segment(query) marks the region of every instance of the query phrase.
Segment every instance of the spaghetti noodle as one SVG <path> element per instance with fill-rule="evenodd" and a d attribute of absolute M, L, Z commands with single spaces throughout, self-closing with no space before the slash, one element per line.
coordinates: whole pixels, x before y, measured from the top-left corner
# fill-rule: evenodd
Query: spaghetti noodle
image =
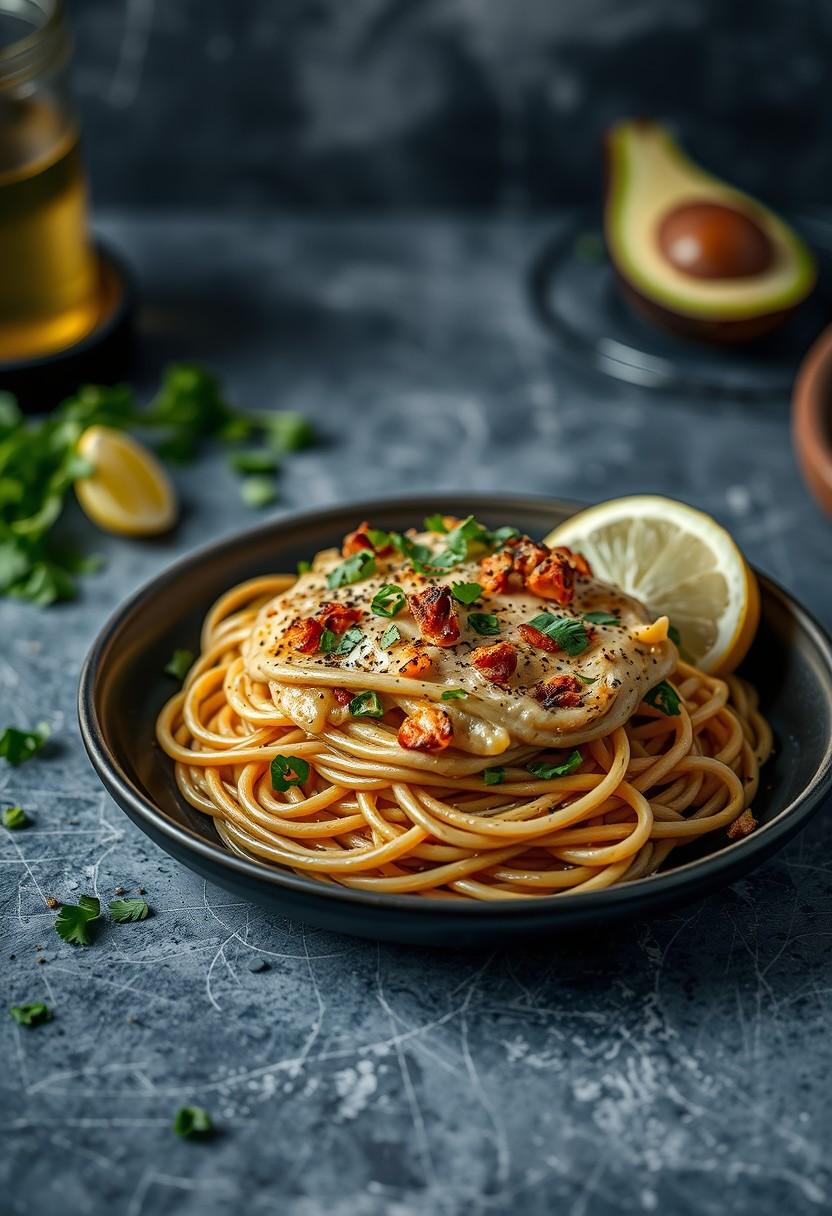
<path fill-rule="evenodd" d="M 484 650 L 514 649 L 515 668 L 474 667 L 472 642 L 427 642 L 443 623 L 419 621 L 418 597 L 447 586 L 441 550 L 416 540 L 384 556 L 388 536 L 365 528 L 374 542 L 375 578 L 361 595 L 363 577 L 338 587 L 336 572 L 356 553 L 319 555 L 307 580 L 319 603 L 316 616 L 296 616 L 304 576 L 276 575 L 254 579 L 229 590 L 210 611 L 203 626 L 200 658 L 157 719 L 157 740 L 175 763 L 177 785 L 188 803 L 211 817 L 229 850 L 348 888 L 446 898 L 515 899 L 598 889 L 654 874 L 677 846 L 720 829 L 742 835 L 754 825 L 749 810 L 773 741 L 752 687 L 739 677 L 714 678 L 682 660 L 660 625 L 623 624 L 630 606 L 619 592 L 611 611 L 577 612 L 572 595 L 548 596 L 584 634 L 583 669 L 563 627 L 549 629 L 554 648 L 510 627 L 512 606 L 523 611 L 532 571 L 518 575 L 523 539 L 480 538 L 462 548 L 453 573 L 494 570 L 494 556 L 508 552 L 513 562 L 503 587 L 487 593 L 482 583 L 457 583 L 494 611 L 502 633 L 520 641 L 490 643 Z M 396 619 L 395 664 L 385 660 L 364 619 L 360 642 L 348 635 L 370 602 L 386 609 L 377 619 L 388 635 Z M 535 645 L 530 661 L 554 664 L 542 684 L 512 688 L 525 670 L 516 658 L 529 637 Z M 566 556 L 584 596 L 603 590 L 577 555 Z M 557 707 L 538 692 L 579 677 L 580 691 Z M 446 663 L 454 656 L 471 673 L 466 687 L 448 688 Z M 651 662 L 671 677 L 645 689 Z M 543 717 L 519 712 L 534 692 Z M 559 727 L 546 733 L 540 723 L 550 712 Z M 451 731 L 450 740 L 431 733 L 438 721 Z M 399 582 L 423 588 L 406 596 Z M 403 591 L 380 599 L 378 587 Z M 607 702 L 599 695 L 600 684 L 611 686 Z M 442 676 L 432 682 L 426 658 Z"/>

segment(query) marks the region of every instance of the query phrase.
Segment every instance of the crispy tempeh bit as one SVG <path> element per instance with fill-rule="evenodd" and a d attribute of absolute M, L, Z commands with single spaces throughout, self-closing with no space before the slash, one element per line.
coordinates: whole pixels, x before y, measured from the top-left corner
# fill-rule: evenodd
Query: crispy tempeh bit
<path fill-rule="evenodd" d="M 320 622 L 313 619 L 302 619 L 294 623 L 284 631 L 283 638 L 292 649 L 306 654 L 313 653 L 318 650 L 323 628 Z"/>
<path fill-rule="evenodd" d="M 493 645 L 481 646 L 474 649 L 471 654 L 471 661 L 483 677 L 492 683 L 500 685 L 507 685 L 517 666 L 517 654 L 515 646 L 508 642 L 501 642 Z"/>
<path fill-rule="evenodd" d="M 730 840 L 735 841 L 743 838 L 751 834 L 758 827 L 758 822 L 754 817 L 750 808 L 745 810 L 729 827 L 727 833 Z"/>
<path fill-rule="evenodd" d="M 549 680 L 536 686 L 533 692 L 534 697 L 545 709 L 550 710 L 556 708 L 572 708 L 580 706 L 582 699 L 582 686 L 580 681 L 575 675 L 567 674 L 553 677 Z"/>
<path fill-rule="evenodd" d="M 450 588 L 430 583 L 423 591 L 408 596 L 408 605 L 424 639 L 429 643 L 443 647 L 452 646 L 458 641 L 460 633 L 458 618 L 453 606 Z"/>
<path fill-rule="evenodd" d="M 450 717 L 446 711 L 435 705 L 426 705 L 416 710 L 403 721 L 399 729 L 397 739 L 403 749 L 431 752 L 438 752 L 449 746 L 453 737 L 453 729 Z"/>

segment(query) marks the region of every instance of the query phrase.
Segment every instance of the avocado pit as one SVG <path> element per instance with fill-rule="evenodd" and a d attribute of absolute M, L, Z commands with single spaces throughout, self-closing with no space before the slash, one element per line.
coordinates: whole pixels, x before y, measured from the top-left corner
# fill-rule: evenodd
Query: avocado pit
<path fill-rule="evenodd" d="M 746 278 L 762 274 L 770 268 L 774 259 L 774 247 L 769 237 L 751 215 L 722 203 L 703 201 L 683 203 L 675 207 L 662 218 L 657 233 L 659 249 L 668 262 L 679 271 L 700 279 L 725 279 Z"/>

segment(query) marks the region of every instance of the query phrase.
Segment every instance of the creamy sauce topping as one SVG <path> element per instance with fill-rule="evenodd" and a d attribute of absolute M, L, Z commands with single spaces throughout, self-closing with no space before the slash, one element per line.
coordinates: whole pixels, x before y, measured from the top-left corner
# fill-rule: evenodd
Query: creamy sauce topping
<path fill-rule="evenodd" d="M 423 697 L 438 703 L 452 718 L 455 749 L 482 755 L 497 755 L 513 746 L 567 747 L 605 734 L 631 716 L 644 694 L 674 670 L 677 652 L 670 640 L 643 641 L 633 634 L 652 621 L 641 602 L 587 575 L 576 575 L 573 600 L 565 606 L 529 593 L 515 575 L 504 592 L 484 595 L 470 607 L 453 601 L 460 628 L 459 641 L 445 648 L 425 642 L 407 603 L 392 619 L 372 613 L 371 602 L 385 584 L 395 584 L 408 595 L 424 591 L 430 584 L 481 583 L 477 554 L 445 573 L 427 576 L 415 572 L 400 552 L 375 557 L 375 572 L 361 581 L 334 589 L 327 586 L 327 576 L 345 560 L 336 548 L 318 553 L 310 570 L 261 610 L 244 653 L 248 675 L 270 685 L 273 700 L 298 725 L 313 734 L 350 718 L 348 709 L 337 701 L 332 689 L 377 690 L 384 708 L 395 705 L 409 712 Z M 284 636 L 297 623 L 314 616 L 325 602 L 362 611 L 354 627 L 362 636 L 346 653 L 300 653 Z M 543 613 L 584 622 L 590 642 L 580 654 L 549 653 L 523 640 L 518 628 Z M 490 682 L 471 660 L 472 651 L 506 641 L 516 646 L 516 668 L 504 687 Z M 580 679 L 580 704 L 546 708 L 534 694 L 540 685 L 561 675 Z M 415 649 L 430 656 L 430 669 L 413 680 L 401 675 Z M 473 613 L 495 616 L 500 630 L 491 636 L 479 633 L 470 618 Z M 439 553 L 447 538 L 433 533 L 410 534 L 413 540 Z M 393 624 L 402 639 L 384 650 L 381 639 Z M 586 621 L 585 613 L 614 614 L 616 624 Z M 462 689 L 466 697 L 442 701 L 443 691 Z"/>

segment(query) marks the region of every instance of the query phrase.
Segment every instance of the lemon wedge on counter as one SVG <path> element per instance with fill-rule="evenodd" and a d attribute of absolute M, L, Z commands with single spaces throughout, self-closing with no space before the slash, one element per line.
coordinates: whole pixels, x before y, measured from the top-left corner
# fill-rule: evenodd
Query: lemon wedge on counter
<path fill-rule="evenodd" d="M 75 492 L 82 509 L 93 522 L 106 531 L 122 535 L 147 536 L 159 534 L 171 528 L 177 519 L 177 504 L 172 484 L 158 460 L 150 451 L 125 432 L 96 424 L 84 431 L 79 440 L 78 449 L 80 456 L 94 466 L 94 474 L 75 482 Z"/>
<path fill-rule="evenodd" d="M 682 653 L 705 671 L 725 675 L 742 662 L 759 624 L 760 596 L 756 578 L 729 533 L 707 514 L 674 500 L 656 496 L 633 496 L 608 501 L 572 516 L 545 538 L 549 546 L 566 545 L 583 554 L 591 564 L 595 576 L 639 598 L 653 614 L 667 616 L 679 634 Z"/>

